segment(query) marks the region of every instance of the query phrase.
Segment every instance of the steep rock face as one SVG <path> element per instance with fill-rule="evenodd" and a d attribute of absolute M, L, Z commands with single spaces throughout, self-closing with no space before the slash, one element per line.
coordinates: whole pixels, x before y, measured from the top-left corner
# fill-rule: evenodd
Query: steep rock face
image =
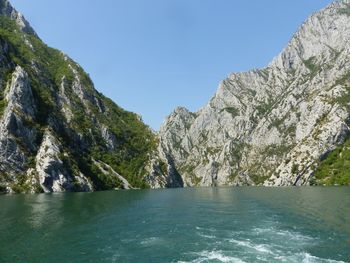
<path fill-rule="evenodd" d="M 35 141 L 37 133 L 35 129 L 27 125 L 27 122 L 33 121 L 36 113 L 33 96 L 28 80 L 28 76 L 20 66 L 17 66 L 4 92 L 6 95 L 4 99 L 6 106 L 3 110 L 3 115 L 0 124 L 0 170 L 5 171 L 9 174 L 14 175 L 19 172 L 23 172 L 23 167 L 27 159 L 26 152 L 32 152 L 36 150 Z M 17 138 L 19 137 L 26 138 L 22 145 L 19 144 Z"/>
<path fill-rule="evenodd" d="M 151 186 L 152 176 L 148 166 L 151 161 L 158 163 L 155 135 L 142 121 L 138 115 L 124 110 L 95 90 L 93 83 L 80 66 L 60 51 L 47 47 L 38 37 L 27 21 L 5 0 L 0 0 L 0 191 L 15 192 L 50 192 L 103 190 L 119 188 L 142 188 Z M 160 177 L 165 175 L 156 174 Z"/>
<path fill-rule="evenodd" d="M 207 105 L 195 114 L 183 108 L 176 109 L 165 121 L 159 132 L 159 152 L 168 169 L 168 179 L 179 173 L 185 186 L 238 185 L 255 185 L 259 184 L 280 186 L 293 185 L 304 185 L 308 183 L 318 165 L 319 160 L 338 145 L 343 143 L 349 134 L 350 70 L 350 0 L 342 0 L 334 3 L 310 17 L 293 37 L 287 47 L 266 68 L 242 73 L 235 73 L 222 81 L 217 92 Z"/>

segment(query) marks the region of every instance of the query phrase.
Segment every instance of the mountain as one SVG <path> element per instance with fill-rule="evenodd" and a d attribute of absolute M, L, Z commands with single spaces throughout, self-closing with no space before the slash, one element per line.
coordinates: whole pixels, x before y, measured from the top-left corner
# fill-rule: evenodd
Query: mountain
<path fill-rule="evenodd" d="M 165 121 L 157 135 L 135 114 L 124 110 L 96 90 L 90 78 L 78 64 L 61 52 L 45 45 L 22 15 L 13 8 L 7 0 L 0 0 L 0 192 L 50 192 L 145 188 L 201 186 L 240 185 L 286 186 L 315 184 L 323 185 L 350 184 L 350 115 L 350 0 L 336 1 L 307 20 L 292 38 L 287 46 L 266 68 L 232 74 L 222 81 L 216 93 L 206 106 L 194 113 L 182 107 L 177 108 Z"/>
<path fill-rule="evenodd" d="M 149 165 L 151 158 L 153 167 L 157 165 L 156 149 L 157 139 L 154 133 L 143 123 L 138 115 L 124 110 L 97 91 L 89 77 L 80 66 L 60 51 L 51 48 L 43 43 L 23 16 L 14 9 L 7 0 L 0 0 L 0 192 L 42 192 L 87 191 L 120 188 L 142 188 L 149 187 Z M 151 174 L 156 175 L 155 168 Z"/>
<path fill-rule="evenodd" d="M 167 180 L 175 186 L 255 185 L 280 186 L 319 184 L 350 184 L 349 170 L 350 164 L 349 132 L 350 88 L 350 0 L 344 0 L 335 2 L 309 18 L 292 38 L 287 46 L 266 68 L 240 73 L 233 73 L 220 83 L 219 89 L 207 105 L 197 112 L 193 113 L 184 108 L 177 108 L 166 120 L 160 129 L 158 150 L 167 171 Z"/>

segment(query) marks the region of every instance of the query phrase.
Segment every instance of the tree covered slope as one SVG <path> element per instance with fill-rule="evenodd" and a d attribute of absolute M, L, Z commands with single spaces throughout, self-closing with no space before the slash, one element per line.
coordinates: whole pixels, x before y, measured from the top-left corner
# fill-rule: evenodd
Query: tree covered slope
<path fill-rule="evenodd" d="M 85 191 L 119 188 L 140 188 L 149 187 L 146 179 L 148 175 L 147 166 L 156 148 L 156 139 L 149 127 L 144 124 L 138 115 L 124 110 L 97 91 L 89 77 L 78 64 L 61 52 L 49 47 L 43 43 L 20 13 L 12 8 L 8 1 L 0 0 L 0 21 L 0 191 L 28 192 Z"/>

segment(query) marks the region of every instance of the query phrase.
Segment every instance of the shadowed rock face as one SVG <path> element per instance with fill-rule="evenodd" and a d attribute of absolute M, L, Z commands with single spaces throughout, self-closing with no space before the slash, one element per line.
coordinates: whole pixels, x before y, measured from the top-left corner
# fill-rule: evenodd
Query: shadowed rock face
<path fill-rule="evenodd" d="M 139 188 L 148 186 L 148 181 L 154 181 L 153 177 L 160 175 L 149 172 L 151 160 L 154 165 L 158 165 L 155 136 L 136 114 L 123 110 L 94 89 L 93 83 L 80 66 L 61 52 L 47 47 L 38 37 L 24 17 L 13 8 L 8 1 L 0 0 L 0 171 L 0 191 L 15 192 L 52 192 L 104 190 L 118 188 Z"/>
<path fill-rule="evenodd" d="M 185 186 L 238 185 L 252 185 L 259 184 L 280 186 L 308 184 L 310 178 L 317 167 L 320 157 L 344 142 L 349 133 L 350 71 L 350 0 L 344 0 L 335 2 L 309 18 L 292 38 L 288 45 L 266 68 L 242 73 L 234 73 L 221 82 L 218 91 L 205 107 L 194 114 L 183 108 L 178 108 L 166 119 L 159 132 L 159 152 L 168 169 L 168 177 L 172 178 L 175 171 L 180 174 Z"/>

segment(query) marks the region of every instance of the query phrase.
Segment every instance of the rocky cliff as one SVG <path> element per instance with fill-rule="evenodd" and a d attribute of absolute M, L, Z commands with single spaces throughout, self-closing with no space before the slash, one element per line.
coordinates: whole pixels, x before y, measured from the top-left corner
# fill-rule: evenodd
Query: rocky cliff
<path fill-rule="evenodd" d="M 320 164 L 336 147 L 343 144 L 349 136 L 350 76 L 350 0 L 337 1 L 309 18 L 292 38 L 287 46 L 266 68 L 240 73 L 233 73 L 220 83 L 219 89 L 207 105 L 194 114 L 183 108 L 178 108 L 166 119 L 159 132 L 159 145 L 158 149 L 168 175 L 155 183 L 154 186 L 166 182 L 173 186 L 254 185 L 276 186 L 305 185 L 311 182 L 323 184 L 322 177 L 312 179 Z"/>
<path fill-rule="evenodd" d="M 152 131 L 144 124 L 137 115 L 122 109 L 94 89 L 93 83 L 79 65 L 61 52 L 46 46 L 38 37 L 24 17 L 13 8 L 7 0 L 0 0 L 0 191 L 13 192 L 42 192 L 87 191 L 120 188 L 133 188 L 148 187 L 148 181 L 153 179 L 148 172 L 148 163 L 152 158 L 154 167 L 158 165 L 156 154 L 156 138 Z M 158 174 L 153 171 L 153 176 Z"/>

